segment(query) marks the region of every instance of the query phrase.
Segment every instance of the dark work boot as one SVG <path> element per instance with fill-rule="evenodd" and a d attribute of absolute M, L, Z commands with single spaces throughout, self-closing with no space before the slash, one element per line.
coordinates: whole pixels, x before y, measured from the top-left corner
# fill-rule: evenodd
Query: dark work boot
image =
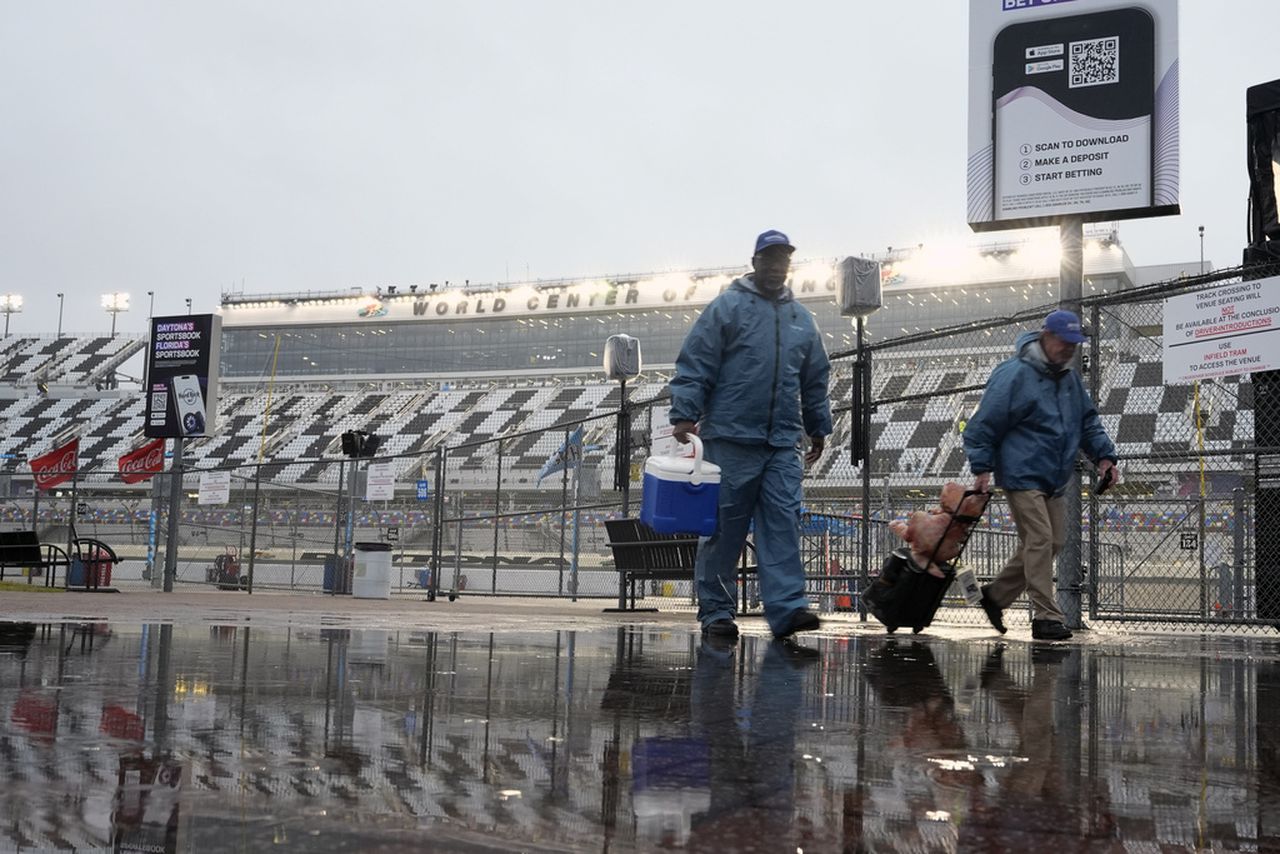
<path fill-rule="evenodd" d="M 730 619 L 721 619 L 712 622 L 702 628 L 702 634 L 708 638 L 713 638 L 724 641 L 736 642 L 739 635 L 739 630 L 735 623 Z"/>
<path fill-rule="evenodd" d="M 982 591 L 981 605 L 987 617 L 991 624 L 998 632 L 1002 634 L 1006 633 L 1006 628 L 1002 618 L 1002 610 L 990 597 L 985 586 Z"/>
<path fill-rule="evenodd" d="M 1034 640 L 1060 641 L 1069 639 L 1074 635 L 1063 623 L 1055 620 L 1032 620 L 1032 636 Z"/>
<path fill-rule="evenodd" d="M 817 630 L 820 626 L 820 620 L 814 613 L 802 608 L 791 612 L 783 626 L 774 632 L 775 639 L 789 638 L 797 632 Z"/>

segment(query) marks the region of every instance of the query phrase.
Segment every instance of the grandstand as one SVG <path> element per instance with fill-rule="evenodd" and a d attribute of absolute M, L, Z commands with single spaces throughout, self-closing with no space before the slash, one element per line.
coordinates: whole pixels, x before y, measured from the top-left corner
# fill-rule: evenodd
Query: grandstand
<path fill-rule="evenodd" d="M 227 294 L 223 297 L 222 396 L 215 435 L 188 442 L 185 459 L 197 469 L 263 460 L 282 463 L 273 482 L 337 489 L 342 432 L 370 428 L 382 437 L 382 454 L 397 455 L 397 479 L 407 489 L 424 472 L 425 455 L 437 448 L 541 429 L 616 410 L 620 391 L 599 372 L 604 338 L 620 331 L 642 340 L 646 372 L 627 389 L 632 402 L 661 398 L 680 343 L 699 311 L 741 270 L 717 270 L 481 287 L 389 286 L 343 293 Z M 108 472 L 141 438 L 143 401 L 134 390 L 116 387 L 116 371 L 144 345 L 137 337 L 6 338 L 0 380 L 0 455 L 28 458 L 70 435 L 80 433 L 82 467 Z M 1051 303 L 1056 292 L 1057 262 L 1052 246 L 1033 240 L 974 248 L 961 259 L 955 251 L 893 250 L 881 255 L 885 306 L 867 322 L 871 343 Z M 956 424 L 977 404 L 978 392 L 923 401 L 914 396 L 982 385 L 992 366 L 1007 356 L 1009 341 L 991 340 L 988 347 L 949 349 L 929 344 L 887 352 L 876 361 L 874 400 L 905 402 L 880 406 L 872 417 L 873 472 L 915 474 L 924 485 L 962 470 L 963 456 Z M 1168 421 L 1188 417 L 1186 389 L 1163 386 L 1157 349 L 1142 356 L 1125 353 L 1107 361 L 1098 406 L 1123 452 L 1158 449 Z M 814 311 L 831 353 L 853 347 L 853 325 L 836 308 L 831 262 L 799 264 L 792 282 L 800 299 Z M 1086 242 L 1086 293 L 1123 291 L 1145 280 L 1110 230 Z M 504 443 L 504 487 L 534 490 L 539 469 L 563 439 L 553 430 Z M 1206 448 L 1225 450 L 1251 437 L 1250 387 L 1245 383 L 1212 407 Z M 833 449 L 810 474 L 809 490 L 845 490 L 859 477 L 848 453 L 849 413 L 838 415 Z M 496 475 L 495 446 L 489 444 L 452 459 L 447 486 L 490 488 Z M 598 447 L 601 470 L 612 470 L 614 447 L 612 424 L 597 422 L 586 440 Z M 837 408 L 850 398 L 851 380 L 847 362 L 836 363 L 831 394 Z M 634 425 L 638 459 L 648 442 L 650 416 L 642 410 Z M 23 471 L 13 481 L 23 491 Z"/>
<path fill-rule="evenodd" d="M 612 491 L 620 388 L 599 368 L 606 336 L 623 331 L 642 340 L 646 369 L 626 386 L 632 410 L 630 452 L 633 504 L 654 428 L 666 422 L 663 398 L 680 343 L 703 306 L 742 270 L 717 270 L 481 287 L 386 286 L 356 293 L 224 294 L 219 415 L 211 436 L 186 442 L 184 492 L 178 516 L 179 580 L 205 582 L 217 556 L 255 554 L 257 584 L 319 589 L 326 561 L 346 543 L 397 535 L 400 589 L 419 584 L 426 566 L 492 592 L 603 596 L 616 589 L 602 522 L 621 511 L 620 495 Z M 1234 536 L 1251 523 L 1231 505 L 1246 486 L 1253 435 L 1252 385 L 1247 376 L 1188 386 L 1163 382 L 1159 294 L 1140 289 L 1178 278 L 1183 266 L 1135 267 L 1110 231 L 1085 246 L 1085 295 L 1138 294 L 1138 300 L 1104 300 L 1096 321 L 1096 403 L 1124 461 L 1125 486 L 1085 516 L 1084 530 L 1099 529 L 1098 602 L 1126 613 L 1136 607 L 1205 615 L 1216 603 L 1247 602 L 1250 591 Z M 1056 302 L 1056 248 L 1028 241 L 968 250 L 896 250 L 881 256 L 884 306 L 868 319 L 872 371 L 870 443 L 871 518 L 881 521 L 931 505 L 942 483 L 966 476 L 961 432 L 993 367 L 1010 353 L 1013 338 Z M 120 387 L 121 368 L 144 347 L 136 337 L 6 338 L 6 380 L 1 382 L 0 523 L 29 529 L 33 522 L 28 459 L 77 434 L 81 441 L 77 532 L 110 539 L 128 559 L 119 576 L 136 578 L 164 532 L 164 478 L 128 487 L 116 475 L 116 460 L 142 439 L 143 402 L 136 388 Z M 806 474 L 806 504 L 815 513 L 862 514 L 864 474 L 850 452 L 854 324 L 837 310 L 832 262 L 798 264 L 792 287 L 814 314 L 834 360 L 831 388 L 836 430 L 822 459 Z M 352 428 L 376 432 L 396 474 L 396 501 L 351 503 L 340 437 Z M 571 500 L 567 474 L 538 479 L 574 424 L 585 419 L 582 500 Z M 819 531 L 807 539 L 809 574 L 826 578 L 830 564 L 861 565 L 851 529 L 834 539 Z M 989 571 L 1000 562 L 1012 525 L 999 499 L 987 514 L 991 538 L 975 544 L 971 558 Z M 61 539 L 72 514 L 71 491 L 64 487 L 39 501 L 39 527 L 46 538 Z M 200 471 L 232 468 L 233 499 L 220 507 L 196 506 Z M 440 503 L 420 500 L 414 483 L 425 478 Z M 872 563 L 894 543 L 874 536 Z M 442 480 L 434 482 L 436 460 L 444 460 Z M 574 524 L 568 505 L 584 505 Z"/>

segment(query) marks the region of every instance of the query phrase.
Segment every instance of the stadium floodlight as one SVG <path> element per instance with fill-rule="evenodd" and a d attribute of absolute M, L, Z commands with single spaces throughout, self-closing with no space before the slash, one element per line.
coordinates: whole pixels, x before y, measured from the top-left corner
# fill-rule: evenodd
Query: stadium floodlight
<path fill-rule="evenodd" d="M 103 294 L 101 298 L 101 304 L 103 309 L 112 315 L 111 338 L 115 336 L 116 320 L 119 313 L 129 310 L 129 294 L 124 292 L 112 292 L 114 293 Z"/>
<path fill-rule="evenodd" d="M 22 295 L 9 293 L 0 295 L 0 310 L 5 314 L 5 326 L 4 337 L 8 337 L 9 333 L 9 322 L 11 313 L 20 313 L 23 308 L 23 299 Z"/>

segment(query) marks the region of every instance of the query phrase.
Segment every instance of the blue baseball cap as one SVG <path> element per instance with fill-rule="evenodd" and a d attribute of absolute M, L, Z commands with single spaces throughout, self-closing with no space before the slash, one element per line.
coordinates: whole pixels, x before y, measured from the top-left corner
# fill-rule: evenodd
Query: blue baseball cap
<path fill-rule="evenodd" d="M 1059 309 L 1049 314 L 1045 319 L 1043 326 L 1044 330 L 1050 332 L 1065 342 L 1073 344 L 1079 344 L 1087 340 L 1087 336 L 1077 315 L 1071 311 Z"/>
<path fill-rule="evenodd" d="M 786 234 L 776 230 L 767 230 L 759 235 L 756 240 L 754 254 L 758 254 L 764 249 L 771 246 L 780 245 L 786 247 L 794 252 L 795 248 L 790 242 Z"/>

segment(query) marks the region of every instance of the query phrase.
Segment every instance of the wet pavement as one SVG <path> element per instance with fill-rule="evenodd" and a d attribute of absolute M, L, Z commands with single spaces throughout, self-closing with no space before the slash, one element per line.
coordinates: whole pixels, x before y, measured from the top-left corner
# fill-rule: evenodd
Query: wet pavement
<path fill-rule="evenodd" d="M 867 633 L 813 637 L 800 652 L 753 633 L 734 646 L 708 646 L 686 625 L 634 625 L 567 631 L 520 627 L 491 631 L 73 621 L 0 624 L 0 851 L 617 851 L 673 849 L 704 851 L 1079 851 L 1274 850 L 1280 844 L 1280 643 L 1269 639 L 1140 636 L 1057 646 L 989 635 L 896 637 Z"/>

